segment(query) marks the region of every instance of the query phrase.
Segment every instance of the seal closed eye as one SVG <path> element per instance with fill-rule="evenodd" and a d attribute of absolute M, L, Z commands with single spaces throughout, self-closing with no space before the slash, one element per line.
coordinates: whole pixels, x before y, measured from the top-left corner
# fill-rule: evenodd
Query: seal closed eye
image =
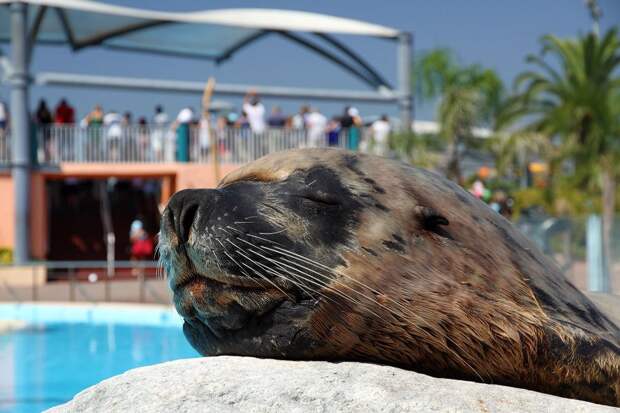
<path fill-rule="evenodd" d="M 175 307 L 185 320 L 184 331 L 190 343 L 203 355 L 223 354 L 306 360 L 352 360 L 389 364 L 437 376 L 503 384 L 612 405 L 620 405 L 620 330 L 565 278 L 561 271 L 507 221 L 456 185 L 432 173 L 380 158 L 337 150 L 307 149 L 271 154 L 228 175 L 215 190 L 182 190 L 171 199 L 162 217 L 159 252 L 174 294 Z"/>

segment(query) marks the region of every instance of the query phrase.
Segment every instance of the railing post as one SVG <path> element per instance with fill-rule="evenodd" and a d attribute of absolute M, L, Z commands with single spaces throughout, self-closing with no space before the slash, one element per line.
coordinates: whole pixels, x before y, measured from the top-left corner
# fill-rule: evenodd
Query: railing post
<path fill-rule="evenodd" d="M 412 34 L 407 32 L 401 32 L 398 38 L 398 54 L 397 58 L 398 66 L 398 88 L 399 98 L 398 102 L 402 132 L 408 132 L 411 130 L 412 122 L 412 104 L 411 81 L 412 49 Z"/>
<path fill-rule="evenodd" d="M 70 287 L 69 296 L 69 301 L 71 301 L 71 302 L 75 301 L 75 269 L 73 268 L 69 268 L 68 270 Z"/>
<path fill-rule="evenodd" d="M 34 265 L 31 267 L 32 283 L 32 301 L 34 302 L 38 301 L 38 292 L 36 268 Z"/>
<path fill-rule="evenodd" d="M 215 130 L 211 129 L 210 133 L 210 137 L 212 137 L 212 150 L 214 174 L 215 178 L 216 186 L 218 182 L 219 183 L 221 176 L 220 177 L 219 155 L 219 144 L 218 137 Z"/>
<path fill-rule="evenodd" d="M 146 290 L 145 282 L 144 267 L 141 263 L 139 266 L 139 271 L 138 275 L 139 281 L 139 302 L 144 304 L 145 300 L 145 288 Z"/>

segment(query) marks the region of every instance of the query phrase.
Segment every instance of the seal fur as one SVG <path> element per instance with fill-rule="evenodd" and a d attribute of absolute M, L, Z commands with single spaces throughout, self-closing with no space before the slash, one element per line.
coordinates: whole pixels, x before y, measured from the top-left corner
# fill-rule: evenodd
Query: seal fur
<path fill-rule="evenodd" d="M 185 190 L 174 195 L 163 215 L 159 245 L 162 263 L 168 273 L 177 311 L 185 318 L 184 331 L 191 344 L 203 355 L 230 354 L 292 359 L 353 360 L 389 364 L 437 376 L 509 385 L 616 406 L 620 405 L 620 330 L 562 275 L 559 269 L 505 219 L 453 183 L 429 172 L 385 159 L 338 150 L 308 149 L 271 154 L 228 175 L 215 190 Z"/>

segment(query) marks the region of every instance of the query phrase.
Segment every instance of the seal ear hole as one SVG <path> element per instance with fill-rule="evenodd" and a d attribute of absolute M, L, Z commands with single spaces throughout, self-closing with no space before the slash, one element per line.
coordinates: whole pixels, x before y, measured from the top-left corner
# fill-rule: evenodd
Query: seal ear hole
<path fill-rule="evenodd" d="M 415 209 L 423 229 L 429 231 L 446 238 L 453 239 L 451 235 L 443 226 L 449 226 L 449 220 L 432 208 L 426 207 L 421 207 L 419 206 Z"/>

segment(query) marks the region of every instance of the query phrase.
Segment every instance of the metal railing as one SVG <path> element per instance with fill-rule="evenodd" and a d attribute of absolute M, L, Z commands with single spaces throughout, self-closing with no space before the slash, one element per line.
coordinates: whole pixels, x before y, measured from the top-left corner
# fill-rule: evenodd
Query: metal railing
<path fill-rule="evenodd" d="M 68 301 L 109 302 L 118 301 L 141 302 L 153 302 L 163 304 L 170 304 L 170 299 L 167 293 L 167 286 L 162 292 L 162 284 L 165 284 L 163 274 L 158 271 L 157 264 L 151 261 L 116 261 L 111 269 L 106 261 L 47 261 L 45 262 L 35 262 L 27 266 L 15 267 L 8 265 L 1 265 L 0 269 L 11 270 L 19 272 L 20 276 L 31 278 L 32 282 L 27 285 L 13 285 L 9 283 L 0 275 L 0 301 Z M 43 282 L 38 281 L 37 274 L 43 270 Z M 134 285 L 133 290 L 126 285 Z M 158 284 L 158 288 L 154 288 L 152 284 Z"/>
<path fill-rule="evenodd" d="M 4 129 L 0 129 L 0 164 L 9 164 L 11 160 L 11 148 L 9 136 L 8 131 Z"/>
<path fill-rule="evenodd" d="M 36 148 L 33 152 L 35 161 L 42 165 L 57 165 L 63 162 L 92 163 L 100 162 L 111 163 L 148 163 L 187 162 L 210 163 L 217 157 L 221 162 L 236 163 L 245 163 L 256 159 L 269 153 L 295 148 L 332 146 L 356 150 L 366 146 L 371 137 L 367 128 L 345 129 L 338 131 L 314 131 L 307 129 L 271 128 L 259 134 L 246 127 L 205 128 L 197 126 L 187 127 L 185 134 L 179 133 L 169 126 L 144 125 L 124 126 L 117 125 L 109 127 L 100 126 L 83 128 L 76 125 L 56 125 L 37 129 L 35 137 Z M 0 163 L 10 164 L 10 135 L 0 135 Z"/>

